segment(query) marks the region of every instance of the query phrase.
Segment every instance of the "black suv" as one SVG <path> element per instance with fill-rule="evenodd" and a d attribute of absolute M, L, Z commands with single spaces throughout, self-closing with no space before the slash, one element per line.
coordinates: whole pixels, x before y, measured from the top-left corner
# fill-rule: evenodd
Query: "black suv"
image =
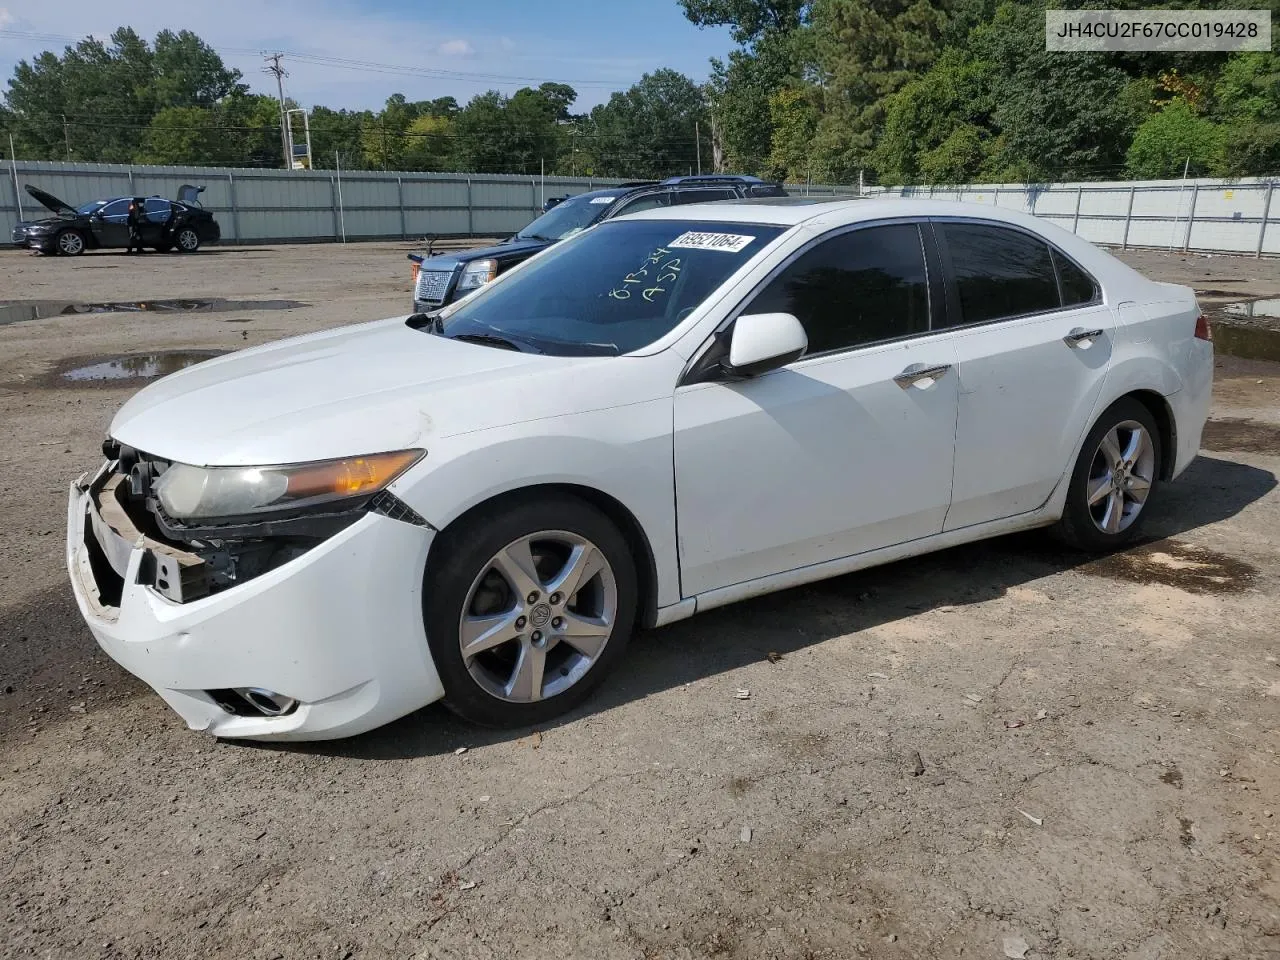
<path fill-rule="evenodd" d="M 410 253 L 409 258 L 419 265 L 414 288 L 414 312 L 432 311 L 461 297 L 551 245 L 605 219 L 657 207 L 753 197 L 788 196 L 781 185 L 750 176 L 730 175 L 700 175 L 669 178 L 665 180 L 632 182 L 564 198 L 509 239 L 495 245 L 456 253 L 422 256 Z"/>

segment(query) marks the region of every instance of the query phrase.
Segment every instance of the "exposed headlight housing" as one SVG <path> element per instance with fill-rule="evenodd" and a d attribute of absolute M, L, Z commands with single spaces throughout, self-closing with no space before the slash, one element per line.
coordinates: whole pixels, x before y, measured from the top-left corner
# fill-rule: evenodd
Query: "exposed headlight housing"
<path fill-rule="evenodd" d="M 152 490 L 165 514 L 176 521 L 219 519 L 296 510 L 378 493 L 422 457 L 426 451 L 412 449 L 307 463 L 251 467 L 198 467 L 174 462 L 155 479 Z"/>
<path fill-rule="evenodd" d="M 459 278 L 456 289 L 457 293 L 461 294 L 478 288 L 493 280 L 498 274 L 498 265 L 496 259 L 481 259 L 469 263 L 465 265 Z"/>

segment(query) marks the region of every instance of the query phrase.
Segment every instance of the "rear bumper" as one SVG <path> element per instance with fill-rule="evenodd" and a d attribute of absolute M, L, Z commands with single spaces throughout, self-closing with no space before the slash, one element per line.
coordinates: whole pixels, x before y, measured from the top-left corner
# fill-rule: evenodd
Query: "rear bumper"
<path fill-rule="evenodd" d="M 1182 374 L 1183 385 L 1181 389 L 1166 398 L 1174 417 L 1176 440 L 1176 447 L 1172 476 L 1177 477 L 1188 467 L 1199 453 L 1204 425 L 1208 417 L 1211 405 L 1214 362 L 1214 350 L 1211 342 L 1193 338 Z"/>
<path fill-rule="evenodd" d="M 72 484 L 68 504 L 66 561 L 77 604 L 97 642 L 117 663 L 152 687 L 192 728 L 228 738 L 299 740 L 341 737 L 369 730 L 440 698 L 444 691 L 428 652 L 422 618 L 422 575 L 434 531 L 374 514 L 367 515 L 303 555 L 249 581 L 188 603 L 174 603 L 144 581 L 148 550 L 141 542 L 129 544 L 105 529 L 90 490 L 104 477 L 106 465 L 90 480 L 87 476 Z M 260 686 L 300 701 L 296 710 L 282 717 L 242 716 L 221 707 L 207 691 Z M 93 538 L 124 572 L 116 606 L 104 601 L 101 557 L 96 575 L 87 538 Z"/>

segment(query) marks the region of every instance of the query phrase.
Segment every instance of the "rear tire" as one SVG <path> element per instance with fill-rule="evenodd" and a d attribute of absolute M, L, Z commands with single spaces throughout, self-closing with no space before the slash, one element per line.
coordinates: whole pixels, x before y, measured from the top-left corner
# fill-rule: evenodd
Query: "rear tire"
<path fill-rule="evenodd" d="M 1154 417 L 1145 405 L 1133 398 L 1122 398 L 1104 412 L 1087 435 L 1071 476 L 1063 515 L 1054 531 L 1062 541 L 1078 549 L 1097 552 L 1113 551 L 1136 539 L 1140 534 L 1160 483 L 1159 475 L 1162 456 L 1160 433 Z"/>
<path fill-rule="evenodd" d="M 75 229 L 69 228 L 59 232 L 55 239 L 55 248 L 58 255 L 75 256 L 81 255 L 86 247 L 85 237 L 81 232 Z"/>
<path fill-rule="evenodd" d="M 445 705 L 465 719 L 484 726 L 517 727 L 540 723 L 571 709 L 585 700 L 622 656 L 636 620 L 638 581 L 632 554 L 624 537 L 606 515 L 590 504 L 565 494 L 485 508 L 444 531 L 433 546 L 424 581 L 424 619 L 430 652 L 445 688 Z"/>
<path fill-rule="evenodd" d="M 195 229 L 191 227 L 186 227 L 179 230 L 175 238 L 175 248 L 181 253 L 194 253 L 200 248 L 200 242 L 199 235 Z"/>

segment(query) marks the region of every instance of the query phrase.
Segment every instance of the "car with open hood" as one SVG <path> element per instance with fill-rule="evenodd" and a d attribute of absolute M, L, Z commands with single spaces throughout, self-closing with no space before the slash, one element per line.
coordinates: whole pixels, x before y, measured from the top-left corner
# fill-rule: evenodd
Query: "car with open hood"
<path fill-rule="evenodd" d="M 673 206 L 757 197 L 778 197 L 787 195 L 781 184 L 765 181 L 753 176 L 718 174 L 672 177 L 662 181 L 635 181 L 571 196 L 549 198 L 544 213 L 507 240 L 491 246 L 435 256 L 409 255 L 414 264 L 414 311 L 428 311 L 452 303 L 542 250 L 599 222 L 629 213 Z"/>
<path fill-rule="evenodd" d="M 24 191 L 54 215 L 43 219 L 22 221 L 15 225 L 11 239 L 16 246 L 34 249 L 43 253 L 76 256 L 93 249 L 127 248 L 129 241 L 128 210 L 133 197 L 119 197 L 95 200 L 76 207 L 33 185 L 26 183 Z M 220 240 L 220 228 L 212 213 L 203 208 L 198 198 L 204 188 L 184 183 L 173 200 L 154 195 L 143 198 L 143 217 L 141 227 L 143 246 L 160 251 L 196 252 L 202 245 Z"/>

